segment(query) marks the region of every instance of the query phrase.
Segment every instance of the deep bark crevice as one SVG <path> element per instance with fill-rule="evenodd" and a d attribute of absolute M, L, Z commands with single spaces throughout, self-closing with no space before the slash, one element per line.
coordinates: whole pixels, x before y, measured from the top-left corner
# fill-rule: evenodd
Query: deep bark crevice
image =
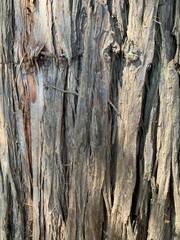
<path fill-rule="evenodd" d="M 111 152 L 110 167 L 110 171 L 111 189 L 112 187 L 111 196 L 112 204 L 113 206 L 114 196 L 114 191 L 116 178 L 115 175 L 116 177 L 115 171 L 116 173 L 117 153 L 117 145 L 118 147 L 117 136 L 118 129 L 117 122 L 117 118 L 119 117 L 115 111 L 110 106 L 109 112 L 111 128 Z M 121 82 L 122 73 L 123 67 L 121 63 L 121 59 L 119 55 L 113 54 L 112 57 L 111 80 L 110 85 L 110 98 L 115 107 L 120 111 L 117 106 L 118 106 L 118 83 Z"/>
<path fill-rule="evenodd" d="M 64 204 L 60 204 L 64 207 L 62 207 L 63 221 L 65 222 L 68 216 L 68 200 L 66 197 L 66 190 L 68 193 L 69 189 L 70 170 L 70 164 L 72 164 L 68 162 L 67 153 L 67 143 L 66 139 L 68 138 L 68 127 L 66 122 L 67 118 L 67 109 L 66 107 L 68 103 L 68 99 L 66 95 L 67 94 L 63 94 L 63 101 L 62 105 L 63 105 L 62 115 L 61 134 L 61 140 L 63 144 L 63 147 L 61 155 L 62 161 L 61 163 L 63 167 L 64 189 L 64 194 L 62 202 Z M 64 89 L 66 89 L 69 75 L 69 69 L 67 68 L 65 79 Z M 72 115 L 74 114 L 72 111 Z M 75 122 L 74 123 L 75 125 Z"/>
<path fill-rule="evenodd" d="M 112 0 L 107 0 L 108 11 L 109 11 L 111 17 L 112 15 Z"/>
<path fill-rule="evenodd" d="M 154 127 L 154 133 L 153 148 L 153 162 L 152 177 L 154 177 L 156 181 L 157 173 L 158 163 L 156 158 L 157 150 L 157 141 L 158 141 L 157 137 L 158 127 L 161 127 L 158 124 L 159 120 L 160 106 L 160 101 L 159 90 L 158 93 L 158 98 L 157 113 L 155 122 Z"/>
<path fill-rule="evenodd" d="M 105 201 L 103 197 L 102 196 L 103 200 L 103 216 L 104 214 L 103 218 L 104 220 L 102 226 L 102 231 L 101 240 L 103 240 L 107 239 L 107 235 L 108 237 L 107 232 L 107 228 L 108 224 L 107 226 L 108 222 L 107 224 L 108 218 L 107 211 Z"/>
<path fill-rule="evenodd" d="M 13 197 L 11 193 L 12 192 L 10 182 L 8 185 L 8 190 L 7 188 L 8 192 L 8 215 L 6 220 L 7 222 L 7 227 L 8 235 L 11 236 L 11 239 L 14 239 L 15 227 L 13 215 L 13 211 L 12 208 L 13 208 L 12 204 L 13 204 L 11 200 Z"/>
<path fill-rule="evenodd" d="M 178 175 L 180 179 L 180 146 L 179 149 L 177 156 L 178 164 Z"/>
<path fill-rule="evenodd" d="M 130 3 L 130 1 L 129 0 L 125 0 L 124 3 L 124 20 L 123 18 L 124 22 L 123 20 L 124 25 L 123 25 L 125 36 L 124 34 L 124 39 L 125 39 L 127 31 L 129 18 Z"/>
<path fill-rule="evenodd" d="M 52 42 L 54 50 L 55 56 L 57 56 L 58 55 L 56 47 L 57 45 L 55 35 L 56 35 L 56 31 L 55 26 L 54 19 L 53 6 L 52 8 L 53 1 L 51 1 L 52 15 L 52 24 L 51 28 L 52 34 Z"/>
<path fill-rule="evenodd" d="M 90 6 L 92 10 L 92 12 L 94 12 L 95 4 L 94 0 L 90 0 Z"/>
<path fill-rule="evenodd" d="M 144 172 L 144 158 L 143 154 L 144 152 L 144 148 L 147 130 L 147 123 L 145 122 L 145 118 L 146 106 L 148 97 L 149 89 L 149 78 L 147 72 L 146 74 L 145 81 L 142 96 L 141 116 L 140 117 L 139 127 L 138 131 L 136 144 L 137 148 L 136 153 L 137 151 L 136 160 L 136 182 L 132 198 L 131 217 L 131 224 L 132 224 L 137 221 L 141 222 L 138 220 L 139 216 L 137 215 L 139 215 L 138 210 L 139 212 L 139 202 L 138 202 L 142 193 L 142 191 L 146 191 L 147 190 L 142 188 L 144 188 L 143 184 Z M 140 228 L 138 232 L 141 231 L 146 232 L 143 225 L 147 228 L 146 223 L 142 224 L 138 224 Z M 144 234 L 141 236 L 143 239 Z"/>
<path fill-rule="evenodd" d="M 174 192 L 173 185 L 173 180 L 172 167 L 171 169 L 170 181 L 169 186 L 169 191 L 168 195 L 169 205 L 167 211 L 168 209 L 168 215 L 169 219 L 166 218 L 166 216 L 165 216 L 165 220 L 166 224 L 169 224 L 170 231 L 169 235 L 169 239 L 170 237 L 172 240 L 175 235 L 175 226 L 174 219 L 176 214 L 175 211 L 174 201 L 173 190 Z"/>
<path fill-rule="evenodd" d="M 136 182 L 132 198 L 132 203 L 130 216 L 131 224 L 132 226 L 133 224 L 135 228 L 135 224 L 138 220 L 139 223 L 139 216 L 138 210 L 139 204 L 138 200 L 139 200 L 142 189 L 143 175 L 143 156 L 144 142 L 145 140 L 143 134 L 144 136 L 144 130 L 142 126 L 140 125 L 138 132 L 137 141 L 137 147 L 136 166 Z M 141 227 L 140 224 L 139 227 Z"/>

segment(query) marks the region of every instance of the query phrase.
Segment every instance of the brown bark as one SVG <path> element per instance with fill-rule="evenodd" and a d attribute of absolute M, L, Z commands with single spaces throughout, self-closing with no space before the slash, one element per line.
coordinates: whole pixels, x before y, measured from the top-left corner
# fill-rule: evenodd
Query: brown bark
<path fill-rule="evenodd" d="M 179 89 L 180 57 L 179 53 L 180 37 L 180 2 L 176 0 L 128 0 L 89 1 L 75 0 L 71 1 L 47 0 L 2 0 L 0 8 L 1 25 L 0 30 L 0 174 L 0 239 L 35 239 L 98 240 L 103 239 L 116 240 L 142 240 L 161 240 L 180 239 L 180 199 L 179 118 Z"/>

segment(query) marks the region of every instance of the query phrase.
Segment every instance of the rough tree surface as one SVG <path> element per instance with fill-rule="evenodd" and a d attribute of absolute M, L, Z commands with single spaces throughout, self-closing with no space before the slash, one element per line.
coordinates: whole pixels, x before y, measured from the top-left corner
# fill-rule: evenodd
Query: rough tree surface
<path fill-rule="evenodd" d="M 174 0 L 70 0 L 1 0 L 0 9 L 0 144 L 0 240 L 12 239 L 83 240 L 169 240 L 180 239 L 180 146 L 179 135 L 180 121 L 179 100 L 180 92 L 179 88 L 180 58 L 179 50 L 180 42 L 180 0 Z"/>

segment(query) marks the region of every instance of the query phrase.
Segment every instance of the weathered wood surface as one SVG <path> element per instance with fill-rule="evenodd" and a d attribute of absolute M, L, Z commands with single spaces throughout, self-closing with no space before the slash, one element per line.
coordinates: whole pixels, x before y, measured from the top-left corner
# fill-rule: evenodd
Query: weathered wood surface
<path fill-rule="evenodd" d="M 180 122 L 179 101 L 179 75 L 180 57 L 179 53 L 180 37 L 180 0 L 128 0 L 89 1 L 75 0 L 71 1 L 47 0 L 2 0 L 0 7 L 1 24 L 0 29 L 0 196 L 0 239 L 35 239 L 98 240 L 102 239 L 121 240 L 161 240 L 180 239 L 180 189 L 179 126 Z"/>

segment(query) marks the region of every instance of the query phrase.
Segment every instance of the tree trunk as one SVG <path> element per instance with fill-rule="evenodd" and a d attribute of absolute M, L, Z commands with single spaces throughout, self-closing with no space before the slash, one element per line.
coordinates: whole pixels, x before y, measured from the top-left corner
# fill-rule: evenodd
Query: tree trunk
<path fill-rule="evenodd" d="M 0 240 L 20 239 L 101 240 L 105 239 L 116 240 L 161 240 L 180 239 L 180 151 L 179 132 L 180 122 L 179 99 L 180 93 L 179 89 L 180 59 L 179 51 L 180 41 L 180 0 L 174 0 L 101 0 L 89 1 L 75 0 L 71 1 L 65 0 L 2 0 L 0 8 L 1 25 L 0 30 L 0 198 Z"/>

